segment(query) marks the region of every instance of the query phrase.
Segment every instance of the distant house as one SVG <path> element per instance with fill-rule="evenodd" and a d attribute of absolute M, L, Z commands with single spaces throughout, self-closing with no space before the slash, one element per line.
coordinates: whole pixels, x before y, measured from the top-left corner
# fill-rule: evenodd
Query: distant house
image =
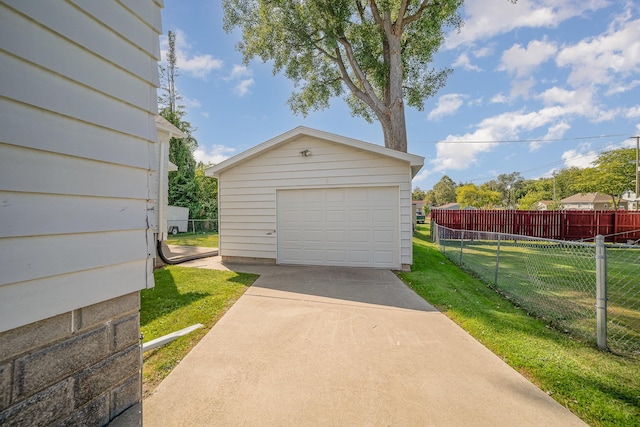
<path fill-rule="evenodd" d="M 640 197 L 636 195 L 634 191 L 628 191 L 624 193 L 623 193 L 621 197 L 628 202 L 628 210 L 633 211 L 635 211 L 640 210 Z"/>
<path fill-rule="evenodd" d="M 460 206 L 458 203 L 452 202 L 454 203 L 449 203 L 436 207 L 432 207 L 432 209 L 452 210 L 460 210 Z"/>
<path fill-rule="evenodd" d="M 424 209 L 426 202 L 425 200 L 412 200 L 412 204 L 416 206 L 416 209 L 424 212 Z"/>
<path fill-rule="evenodd" d="M 140 324 L 140 290 L 154 286 L 153 270 L 161 187 L 165 181 L 159 176 L 162 157 L 156 128 L 159 46 L 162 0 L 88 1 L 0 1 L 0 18 L 3 35 L 0 39 L 0 211 L 0 425 L 104 425 L 141 403 Z"/>
<path fill-rule="evenodd" d="M 545 211 L 550 210 L 554 203 L 553 201 L 547 200 L 539 200 L 535 206 L 536 210 L 541 211 Z"/>
<path fill-rule="evenodd" d="M 567 210 L 612 210 L 614 208 L 611 196 L 597 192 L 595 193 L 579 193 L 563 199 L 561 201 L 562 209 Z M 627 209 L 628 204 L 627 200 L 620 200 L 619 209 Z"/>

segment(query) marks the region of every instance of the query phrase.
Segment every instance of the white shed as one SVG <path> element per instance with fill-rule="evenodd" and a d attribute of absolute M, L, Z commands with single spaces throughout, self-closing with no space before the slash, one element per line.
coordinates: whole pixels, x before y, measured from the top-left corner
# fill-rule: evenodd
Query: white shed
<path fill-rule="evenodd" d="M 208 169 L 206 175 L 218 178 L 220 233 L 219 246 L 223 261 L 248 261 L 283 264 L 349 266 L 406 269 L 412 264 L 412 242 L 411 180 L 424 164 L 422 157 L 389 149 L 373 144 L 305 127 L 298 127 Z"/>

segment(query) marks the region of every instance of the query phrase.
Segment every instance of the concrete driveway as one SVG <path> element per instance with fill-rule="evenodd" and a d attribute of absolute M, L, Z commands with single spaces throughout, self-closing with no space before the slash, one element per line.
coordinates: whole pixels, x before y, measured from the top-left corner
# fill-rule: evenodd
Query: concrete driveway
<path fill-rule="evenodd" d="M 442 426 L 568 426 L 585 424 L 507 365 L 403 284 L 392 272 L 385 270 L 325 267 L 249 266 L 232 266 L 233 271 L 259 272 L 259 278 L 143 404 L 144 426 Z M 192 265 L 203 268 L 217 268 L 208 263 L 198 260 Z"/>

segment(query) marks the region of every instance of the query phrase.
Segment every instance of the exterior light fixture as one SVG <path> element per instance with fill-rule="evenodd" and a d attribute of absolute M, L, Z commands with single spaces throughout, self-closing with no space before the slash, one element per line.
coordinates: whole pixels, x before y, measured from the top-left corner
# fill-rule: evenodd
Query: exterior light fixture
<path fill-rule="evenodd" d="M 306 149 L 302 151 L 301 150 L 300 155 L 304 157 L 308 157 L 312 155 L 311 151 L 308 149 Z"/>

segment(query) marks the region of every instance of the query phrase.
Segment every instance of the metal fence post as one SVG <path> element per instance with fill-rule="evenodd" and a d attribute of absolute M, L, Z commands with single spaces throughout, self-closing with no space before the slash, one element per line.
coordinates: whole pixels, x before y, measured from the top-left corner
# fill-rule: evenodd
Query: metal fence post
<path fill-rule="evenodd" d="M 606 251 L 604 243 L 604 236 L 598 235 L 596 238 L 596 287 L 596 310 L 597 332 L 597 346 L 602 349 L 607 349 L 607 290 Z"/>
<path fill-rule="evenodd" d="M 498 233 L 497 247 L 496 256 L 496 264 L 494 282 L 494 286 L 497 287 L 498 285 L 498 275 L 499 269 L 500 249 L 501 237 Z"/>
<path fill-rule="evenodd" d="M 464 237 L 464 231 L 462 231 L 461 236 L 460 253 L 459 260 L 459 264 L 462 265 L 463 261 L 462 262 L 463 257 L 463 253 Z"/>

